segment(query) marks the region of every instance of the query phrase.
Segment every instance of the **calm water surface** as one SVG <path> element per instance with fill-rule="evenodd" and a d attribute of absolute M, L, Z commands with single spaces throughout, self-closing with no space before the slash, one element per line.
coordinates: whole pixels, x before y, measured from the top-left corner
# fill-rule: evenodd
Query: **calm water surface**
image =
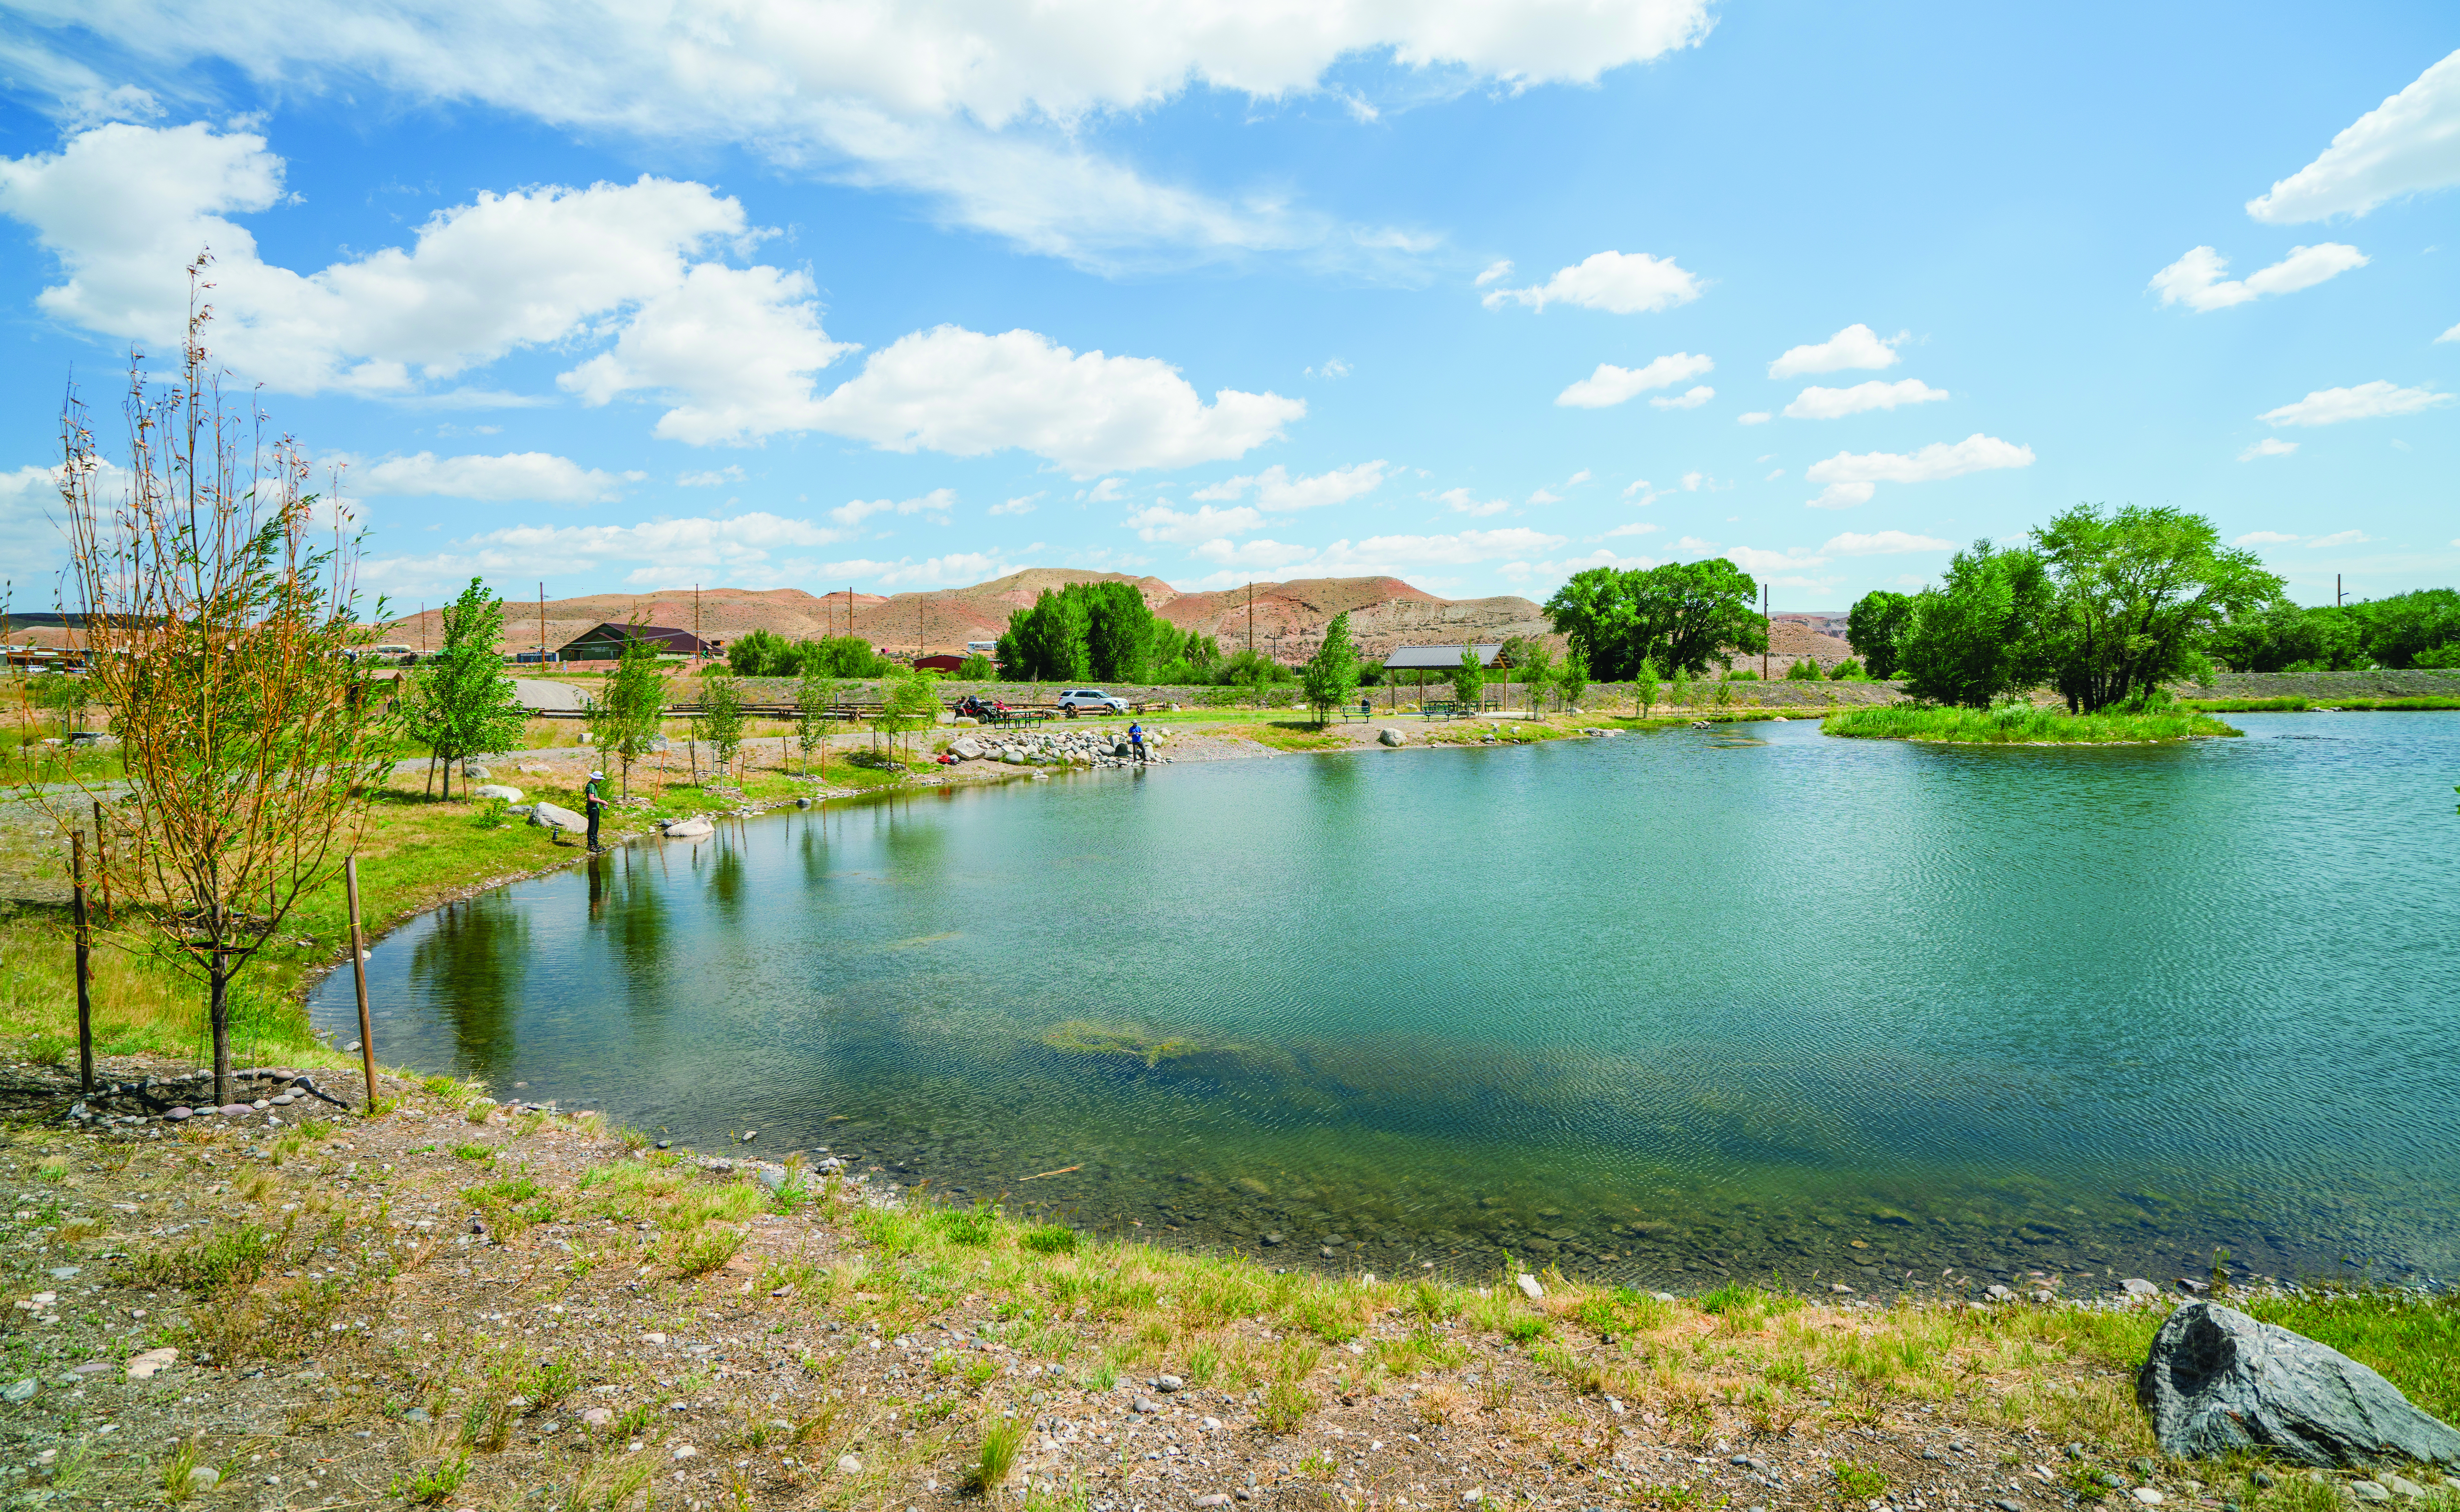
<path fill-rule="evenodd" d="M 1506 748 L 1234 761 L 911 796 L 731 824 L 701 844 L 656 841 L 440 910 L 387 938 L 370 963 L 380 1054 L 611 1115 L 706 1149 L 753 1127 L 765 1155 L 826 1146 L 958 1201 L 996 1199 L 1098 1227 L 1385 1273 L 1536 1263 L 1677 1288 L 1773 1271 L 1793 1284 L 1978 1286 L 2008 1277 L 2199 1274 L 2224 1246 L 2240 1272 L 2420 1279 L 2460 1262 L 2460 714 L 2237 715 L 2249 737 L 2175 749 L 1954 750 L 1822 737 L 1809 721 Z M 318 1022 L 342 1030 L 352 1015 L 347 973 L 323 984 Z"/>

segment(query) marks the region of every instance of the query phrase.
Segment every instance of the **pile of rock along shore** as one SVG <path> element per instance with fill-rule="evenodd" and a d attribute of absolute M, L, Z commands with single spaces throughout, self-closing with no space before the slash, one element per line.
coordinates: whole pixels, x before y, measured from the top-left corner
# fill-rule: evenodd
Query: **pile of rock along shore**
<path fill-rule="evenodd" d="M 948 754 L 960 760 L 990 760 L 1012 765 L 1113 768 L 1138 764 L 1123 733 L 1113 730 L 1068 730 L 1062 729 L 961 735 L 947 746 Z M 1157 747 L 1169 739 L 1169 732 L 1154 726 L 1145 732 L 1149 761 L 1167 762 L 1172 758 L 1158 754 Z"/>
<path fill-rule="evenodd" d="M 346 1110 L 350 1104 L 318 1087 L 308 1075 L 289 1068 L 257 1068 L 232 1071 L 230 1080 L 252 1097 L 218 1106 L 210 1102 L 214 1079 L 209 1072 L 112 1083 L 74 1102 L 66 1115 L 68 1122 L 92 1126 L 178 1124 L 194 1118 L 218 1117 L 234 1119 L 262 1115 L 269 1124 L 282 1122 L 282 1111 L 302 1106 L 303 1115 L 318 1102 Z"/>

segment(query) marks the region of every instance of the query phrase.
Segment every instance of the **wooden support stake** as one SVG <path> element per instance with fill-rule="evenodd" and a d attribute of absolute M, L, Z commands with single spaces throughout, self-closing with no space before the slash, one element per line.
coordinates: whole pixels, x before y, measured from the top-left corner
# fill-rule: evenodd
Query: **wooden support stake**
<path fill-rule="evenodd" d="M 103 807 L 99 799 L 94 801 L 96 845 L 96 868 L 100 890 L 103 920 L 106 928 L 113 926 L 113 911 L 109 886 L 107 835 Z"/>
<path fill-rule="evenodd" d="M 84 838 L 81 831 L 72 833 L 73 912 L 78 1040 L 81 1092 L 90 1096 L 95 1088 L 95 1074 L 90 994 L 90 932 L 84 876 Z"/>
<path fill-rule="evenodd" d="M 356 992 L 356 1001 L 368 1109 L 372 1114 L 376 1097 L 371 1028 L 364 966 L 364 948 L 355 862 L 355 856 L 345 859 L 345 876 L 349 921 L 350 945 Z"/>

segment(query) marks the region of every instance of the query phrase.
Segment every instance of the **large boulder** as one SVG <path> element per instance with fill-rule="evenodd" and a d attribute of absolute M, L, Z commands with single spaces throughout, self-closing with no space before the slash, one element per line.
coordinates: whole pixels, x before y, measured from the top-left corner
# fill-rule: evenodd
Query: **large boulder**
<path fill-rule="evenodd" d="M 1379 728 L 1376 738 L 1381 745 L 1388 747 L 1399 747 L 1406 744 L 1407 736 L 1401 730 L 1391 727 Z"/>
<path fill-rule="evenodd" d="M 585 832 L 588 821 L 581 815 L 556 804 L 541 801 L 532 809 L 529 819 L 533 826 L 553 827 L 577 832 Z"/>
<path fill-rule="evenodd" d="M 524 796 L 521 789 L 509 785 L 489 783 L 473 788 L 473 797 L 482 799 L 501 799 L 508 803 L 519 803 Z"/>
<path fill-rule="evenodd" d="M 2326 1346 L 2216 1303 L 2192 1300 L 2176 1309 L 2161 1327 L 2138 1377 L 2137 1394 L 2164 1451 L 2178 1459 L 2213 1457 L 2246 1449 L 2267 1450 L 2284 1459 L 2312 1466 L 2371 1466 L 2408 1459 L 2460 1467 L 2460 1433 L 2420 1411 L 2378 1373 Z"/>
<path fill-rule="evenodd" d="M 984 754 L 985 748 L 979 740 L 971 736 L 961 736 L 950 743 L 948 749 L 950 754 L 964 760 L 979 759 Z"/>
<path fill-rule="evenodd" d="M 668 821 L 661 827 L 666 838 L 694 840 L 708 837 L 714 833 L 714 826 L 706 816 L 694 816 L 683 820 Z"/>

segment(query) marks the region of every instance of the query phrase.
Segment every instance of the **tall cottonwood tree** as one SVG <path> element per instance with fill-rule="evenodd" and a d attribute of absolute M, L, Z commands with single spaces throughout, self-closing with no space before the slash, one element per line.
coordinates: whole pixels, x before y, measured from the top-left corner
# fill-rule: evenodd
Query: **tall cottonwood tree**
<path fill-rule="evenodd" d="M 231 1101 L 231 986 L 305 894 L 328 881 L 359 839 L 371 791 L 389 768 L 392 731 L 350 650 L 366 639 L 353 615 L 359 544 L 337 500 L 311 493 L 308 452 L 253 406 L 227 402 L 203 340 L 211 315 L 203 256 L 191 267 L 191 308 L 177 379 L 153 387 L 136 352 L 123 407 L 129 439 L 126 466 L 109 468 L 74 391 L 63 412 L 62 507 L 75 605 L 86 616 L 90 680 L 119 741 L 128 792 L 108 795 L 120 830 L 101 858 L 112 895 L 139 908 L 173 961 L 204 981 L 217 1099 Z"/>

